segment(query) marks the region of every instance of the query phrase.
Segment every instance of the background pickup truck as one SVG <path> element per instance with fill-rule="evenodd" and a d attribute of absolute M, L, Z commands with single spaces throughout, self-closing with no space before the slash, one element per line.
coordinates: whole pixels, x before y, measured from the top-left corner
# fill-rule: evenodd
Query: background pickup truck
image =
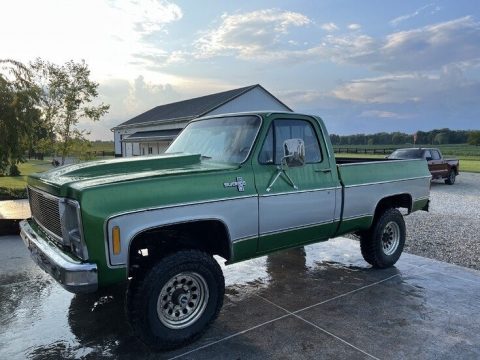
<path fill-rule="evenodd" d="M 353 162 L 349 160 L 336 161 L 327 131 L 320 118 L 303 114 L 263 112 L 221 115 L 193 120 L 177 138 L 164 155 L 99 161 L 61 167 L 28 178 L 28 188 L 32 218 L 21 223 L 21 235 L 35 262 L 52 276 L 66 289 L 73 292 L 92 292 L 101 287 L 127 281 L 126 312 L 134 332 L 153 349 L 173 348 L 197 338 L 216 317 L 223 303 L 224 279 L 220 266 L 213 256 L 218 255 L 229 264 L 264 255 L 274 251 L 326 240 L 343 234 L 355 232 L 360 236 L 360 248 L 365 260 L 376 268 L 392 267 L 402 254 L 406 231 L 403 217 L 398 208 L 404 208 L 406 213 L 429 208 L 430 173 L 424 160 Z"/>
<path fill-rule="evenodd" d="M 445 179 L 445 184 L 454 185 L 456 177 L 459 173 L 459 160 L 455 159 L 444 159 L 440 150 L 436 148 L 405 148 L 403 149 L 399 149 L 395 151 L 386 158 L 391 159 L 424 159 L 428 162 L 428 167 L 433 179 Z"/>

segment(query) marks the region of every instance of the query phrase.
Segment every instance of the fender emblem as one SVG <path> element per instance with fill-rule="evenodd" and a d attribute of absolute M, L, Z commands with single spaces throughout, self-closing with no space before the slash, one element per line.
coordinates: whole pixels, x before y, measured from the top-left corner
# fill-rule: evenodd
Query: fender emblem
<path fill-rule="evenodd" d="M 224 184 L 223 184 L 225 188 L 230 187 L 237 187 L 237 188 L 239 192 L 243 192 L 246 185 L 246 181 L 243 180 L 243 177 L 238 177 L 237 176 L 236 181 L 230 182 L 224 182 Z"/>

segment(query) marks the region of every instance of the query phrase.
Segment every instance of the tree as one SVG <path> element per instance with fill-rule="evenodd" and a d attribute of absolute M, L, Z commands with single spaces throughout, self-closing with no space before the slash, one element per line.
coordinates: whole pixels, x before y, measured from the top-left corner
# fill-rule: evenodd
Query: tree
<path fill-rule="evenodd" d="M 440 145 L 446 144 L 450 143 L 449 138 L 449 134 L 446 132 L 440 132 L 436 134 L 434 138 L 434 143 Z"/>
<path fill-rule="evenodd" d="M 9 60 L 0 60 L 0 143 L 0 173 L 4 173 L 8 170 L 9 175 L 19 175 L 17 163 L 24 161 L 24 157 L 25 151 L 28 147 L 28 137 L 31 129 L 36 126 L 40 119 L 40 113 L 38 107 L 40 96 L 40 90 L 32 80 L 32 74 L 29 68 L 20 62 L 8 59 Z"/>
<path fill-rule="evenodd" d="M 392 138 L 391 143 L 395 145 L 404 144 L 405 142 L 405 138 L 404 134 L 403 134 L 399 132 L 395 132 L 392 134 Z"/>
<path fill-rule="evenodd" d="M 56 136 L 58 150 L 61 156 L 61 164 L 65 164 L 65 159 L 72 149 L 75 143 L 82 142 L 89 133 L 76 127 L 82 118 L 97 121 L 108 112 L 109 106 L 103 103 L 97 106 L 90 105 L 98 95 L 97 89 L 99 84 L 89 79 L 90 71 L 84 60 L 78 63 L 72 60 L 60 66 L 55 64 L 37 59 L 32 65 L 41 84 L 42 94 L 42 110 L 45 123 L 50 124 Z"/>
<path fill-rule="evenodd" d="M 471 131 L 468 137 L 468 143 L 471 145 L 480 146 L 480 131 Z"/>

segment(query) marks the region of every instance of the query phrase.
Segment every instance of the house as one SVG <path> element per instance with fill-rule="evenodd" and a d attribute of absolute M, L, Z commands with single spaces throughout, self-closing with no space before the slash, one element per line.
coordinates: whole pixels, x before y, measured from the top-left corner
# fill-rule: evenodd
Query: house
<path fill-rule="evenodd" d="M 249 86 L 159 106 L 158 106 L 143 113 L 113 128 L 115 145 L 115 157 L 125 157 L 142 155 L 159 154 L 163 152 L 190 120 L 203 116 L 246 111 L 270 110 L 275 111 L 293 111 L 289 107 L 279 100 L 259 84 Z"/>

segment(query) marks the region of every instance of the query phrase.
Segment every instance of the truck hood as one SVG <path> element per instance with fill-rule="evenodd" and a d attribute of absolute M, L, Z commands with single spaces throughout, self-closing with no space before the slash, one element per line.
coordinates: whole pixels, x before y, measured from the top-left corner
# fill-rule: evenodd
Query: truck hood
<path fill-rule="evenodd" d="M 200 154 L 164 154 L 157 156 L 122 158 L 88 162 L 71 165 L 67 165 L 56 168 L 43 173 L 33 174 L 28 178 L 28 184 L 47 192 L 59 196 L 67 196 L 67 188 L 71 188 L 77 191 L 86 188 L 124 181 L 130 181 L 152 177 L 179 175 L 188 173 L 224 170 L 238 168 L 237 164 L 216 163 L 211 161 L 202 161 Z"/>

